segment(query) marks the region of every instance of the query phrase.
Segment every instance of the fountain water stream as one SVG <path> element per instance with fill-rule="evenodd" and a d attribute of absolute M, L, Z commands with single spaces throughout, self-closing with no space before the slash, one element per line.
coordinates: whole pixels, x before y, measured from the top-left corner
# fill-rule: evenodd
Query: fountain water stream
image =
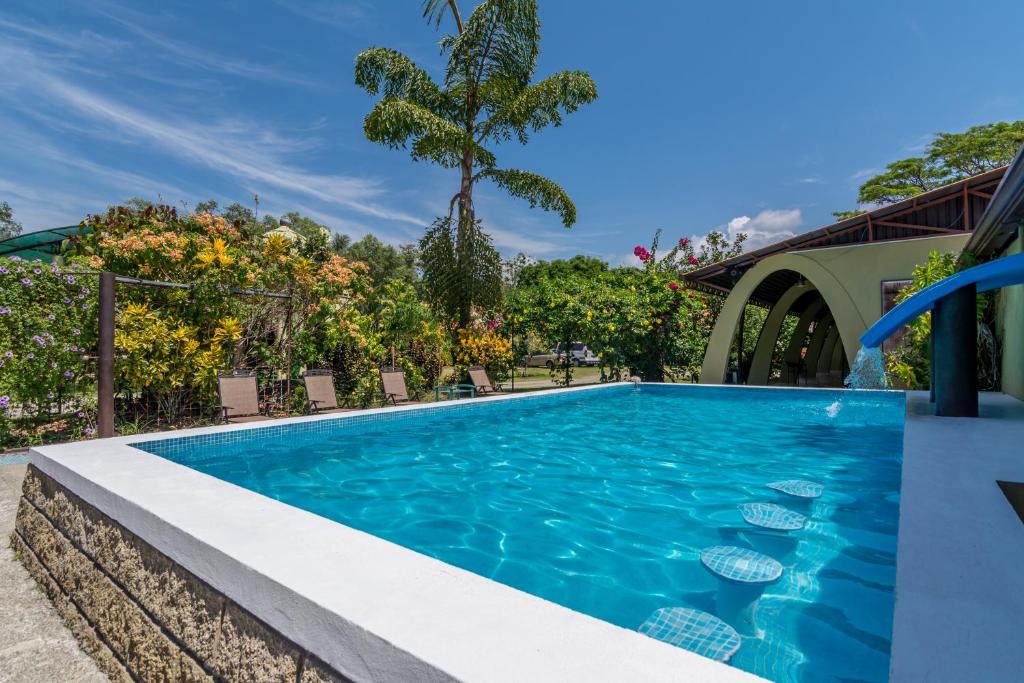
<path fill-rule="evenodd" d="M 862 346 L 858 351 L 853 363 L 849 374 L 844 381 L 845 386 L 852 389 L 887 389 L 890 385 L 885 370 L 881 346 L 870 347 Z"/>

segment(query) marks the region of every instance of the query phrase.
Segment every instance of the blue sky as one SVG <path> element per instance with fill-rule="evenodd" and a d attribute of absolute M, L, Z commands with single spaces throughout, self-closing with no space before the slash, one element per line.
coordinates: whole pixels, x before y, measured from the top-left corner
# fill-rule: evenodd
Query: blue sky
<path fill-rule="evenodd" d="M 1018 27 L 1024 23 L 1024 2 L 1003 0 L 984 3 L 865 1 L 861 2 L 687 3 L 541 0 L 542 48 L 538 77 L 568 68 L 588 70 L 597 83 L 600 100 L 533 138 L 529 146 L 507 145 L 499 149 L 499 164 L 541 172 L 563 184 L 578 204 L 578 224 L 567 231 L 556 218 L 483 186 L 475 204 L 501 252 L 545 258 L 585 253 L 621 263 L 659 227 L 670 238 L 744 228 L 759 245 L 830 222 L 831 210 L 853 208 L 858 182 L 893 159 L 917 153 L 932 134 L 992 121 L 1024 118 L 1024 71 L 1020 67 Z M 77 223 L 83 215 L 135 196 L 192 204 L 211 197 L 225 204 L 261 195 L 260 212 L 300 211 L 356 238 L 369 231 L 392 243 L 415 241 L 457 188 L 456 176 L 364 140 L 360 126 L 373 101 L 353 84 L 353 59 L 360 50 L 376 44 L 401 50 L 435 75 L 441 73 L 436 31 L 421 18 L 419 1 L 321 0 L 162 2 L 5 0 L 0 15 L 0 194 L 28 230 Z"/>

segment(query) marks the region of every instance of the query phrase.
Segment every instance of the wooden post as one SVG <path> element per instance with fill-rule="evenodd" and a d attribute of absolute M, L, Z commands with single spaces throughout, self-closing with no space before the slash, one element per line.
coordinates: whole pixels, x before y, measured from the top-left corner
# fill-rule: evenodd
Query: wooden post
<path fill-rule="evenodd" d="M 99 438 L 114 437 L 114 346 L 115 324 L 115 299 L 116 281 L 114 273 L 104 272 L 99 275 L 99 341 L 97 371 L 98 405 L 97 425 Z"/>

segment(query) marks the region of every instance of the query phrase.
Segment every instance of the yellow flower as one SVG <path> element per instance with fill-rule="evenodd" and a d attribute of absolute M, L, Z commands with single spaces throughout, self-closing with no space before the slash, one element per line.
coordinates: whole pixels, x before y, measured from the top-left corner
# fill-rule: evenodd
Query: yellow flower
<path fill-rule="evenodd" d="M 197 254 L 197 258 L 199 262 L 198 267 L 203 267 L 215 264 L 220 267 L 225 267 L 229 266 L 234 262 L 234 258 L 227 251 L 227 244 L 223 238 L 216 238 L 210 247 Z"/>

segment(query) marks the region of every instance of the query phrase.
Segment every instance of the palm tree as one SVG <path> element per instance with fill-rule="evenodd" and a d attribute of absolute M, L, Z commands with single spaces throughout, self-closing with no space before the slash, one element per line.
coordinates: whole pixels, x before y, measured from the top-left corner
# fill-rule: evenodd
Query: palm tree
<path fill-rule="evenodd" d="M 460 170 L 459 190 L 449 201 L 448 214 L 427 235 L 438 249 L 424 248 L 424 270 L 430 270 L 429 256 L 435 253 L 450 253 L 442 268 L 455 285 L 447 287 L 449 307 L 462 324 L 467 324 L 472 306 L 479 303 L 476 278 L 490 267 L 480 267 L 493 249 L 475 217 L 473 194 L 477 182 L 487 179 L 511 194 L 545 210 L 556 211 L 567 228 L 576 221 L 576 208 L 566 191 L 552 180 L 525 170 L 499 168 L 493 146 L 514 139 L 525 145 L 531 132 L 562 124 L 562 116 L 597 98 L 596 85 L 587 73 L 580 71 L 564 71 L 532 84 L 540 45 L 536 0 L 483 0 L 464 21 L 455 0 L 426 0 L 423 13 L 438 27 L 449 9 L 458 32 L 441 39 L 441 52 L 447 56 L 444 84 L 438 85 L 406 56 L 387 48 L 372 47 L 357 56 L 355 71 L 356 83 L 372 95 L 382 96 L 363 123 L 367 139 L 395 148 L 410 146 L 412 158 Z M 457 205 L 457 226 L 453 236 L 449 225 Z"/>

